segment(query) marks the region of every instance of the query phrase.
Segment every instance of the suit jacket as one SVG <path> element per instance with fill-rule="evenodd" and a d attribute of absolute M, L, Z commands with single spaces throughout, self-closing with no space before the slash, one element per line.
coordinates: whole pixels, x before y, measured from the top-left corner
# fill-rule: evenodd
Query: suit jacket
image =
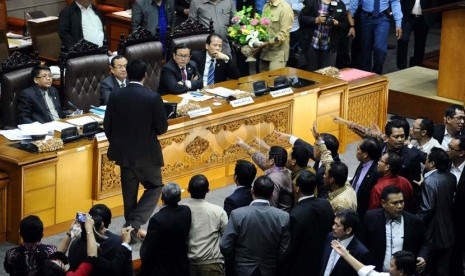
<path fill-rule="evenodd" d="M 44 123 L 52 121 L 52 116 L 48 108 L 45 100 L 42 94 L 42 90 L 36 85 L 33 85 L 20 92 L 17 100 L 17 104 L 18 120 L 19 124 L 24 124 L 36 122 Z M 60 118 L 63 118 L 63 113 L 62 111 L 59 97 L 58 92 L 54 87 L 50 87 L 48 91 L 57 112 Z"/>
<path fill-rule="evenodd" d="M 411 13 L 415 3 L 415 1 L 407 0 L 401 0 L 400 3 L 403 16 L 402 21 L 403 23 L 411 19 L 413 18 L 409 16 Z M 427 14 L 423 14 L 425 21 L 428 25 L 430 27 L 432 27 L 432 22 L 436 16 L 436 15 L 428 13 Z M 421 9 L 424 10 L 432 7 L 432 0 L 420 0 Z"/>
<path fill-rule="evenodd" d="M 377 161 L 375 160 L 370 167 L 367 172 L 361 183 L 359 188 L 357 192 L 357 212 L 362 219 L 368 209 L 369 205 L 370 195 L 372 189 L 377 182 L 380 176 L 377 170 Z M 354 179 L 359 175 L 362 169 L 362 163 L 360 163 L 355 172 L 354 177 L 350 182 L 355 190 L 355 183 L 353 183 Z"/>
<path fill-rule="evenodd" d="M 215 66 L 214 77 L 215 83 L 223 82 L 229 79 L 236 79 L 240 77 L 240 73 L 234 61 L 230 59 L 227 63 L 223 60 L 217 59 Z M 205 70 L 205 66 L 207 51 L 193 51 L 191 59 L 195 61 L 201 78 L 202 78 Z"/>
<path fill-rule="evenodd" d="M 382 271 L 386 248 L 386 219 L 385 212 L 383 208 L 376 209 L 367 211 L 362 224 L 362 229 L 360 239 L 370 252 L 373 263 L 376 267 L 376 271 Z M 424 223 L 419 217 L 405 211 L 403 212 L 404 226 L 404 233 L 403 250 L 411 251 L 416 257 L 422 257 L 427 261 L 429 252 L 428 243 L 426 239 Z"/>
<path fill-rule="evenodd" d="M 100 93 L 100 103 L 101 105 L 105 105 L 108 103 L 108 99 L 111 92 L 116 91 L 120 89 L 120 86 L 115 76 L 113 74 L 109 76 L 108 76 L 101 81 L 99 85 Z M 126 79 L 126 85 L 128 81 Z"/>
<path fill-rule="evenodd" d="M 224 203 L 224 209 L 229 217 L 231 212 L 236 209 L 242 207 L 249 205 L 252 202 L 251 187 L 247 187 L 241 186 L 236 189 L 231 195 L 225 198 Z"/>
<path fill-rule="evenodd" d="M 235 270 L 236 274 L 242 276 L 250 276 L 257 269 L 261 270 L 261 275 L 275 275 L 277 271 L 278 266 L 282 261 L 288 248 L 290 240 L 289 225 L 289 214 L 283 211 L 271 206 L 267 203 L 257 202 L 253 202 L 250 206 L 242 207 L 231 212 L 227 228 L 222 238 L 220 245 L 221 252 L 225 258 L 226 262 L 234 261 Z"/>
<path fill-rule="evenodd" d="M 116 161 L 117 165 L 129 167 L 150 166 L 164 166 L 161 148 L 157 136 L 166 132 L 168 127 L 167 119 L 162 100 L 159 94 L 152 91 L 148 88 L 136 83 L 129 83 L 127 87 L 111 93 L 109 98 L 104 120 L 104 129 L 109 142 L 108 159 Z"/>
<path fill-rule="evenodd" d="M 463 171 L 458 182 L 457 188 L 454 200 L 454 206 L 455 228 L 457 234 L 456 236 L 457 240 L 457 244 L 460 244 L 461 248 L 465 247 L 465 237 L 460 233 L 465 233 L 465 220 L 461 219 L 463 215 L 463 210 L 465 210 L 465 174 Z"/>
<path fill-rule="evenodd" d="M 149 224 L 147 230 L 147 234 L 140 248 L 141 266 L 141 276 L 149 275 L 166 276 L 182 276 L 189 275 L 188 246 L 188 241 L 191 224 L 191 212 L 188 206 L 175 204 L 175 206 L 165 206 L 149 220 Z"/>
<path fill-rule="evenodd" d="M 187 92 L 189 90 L 195 90 L 199 89 L 203 87 L 203 82 L 201 77 L 198 71 L 197 67 L 196 62 L 191 60 L 186 66 L 187 76 L 187 80 L 191 80 L 191 88 L 189 89 L 185 85 L 177 83 L 182 80 L 181 70 L 174 60 L 170 59 L 161 69 L 160 82 L 159 86 L 158 91 L 161 95 L 168 94 L 179 94 Z M 198 78 L 195 81 L 194 78 Z"/>
<path fill-rule="evenodd" d="M 436 171 L 426 177 L 422 186 L 422 197 L 420 205 L 420 210 L 418 214 L 423 220 L 426 228 L 426 236 L 432 249 L 438 249 L 451 248 L 455 240 L 454 221 L 453 217 L 454 207 L 453 202 L 457 184 L 456 178 L 451 172 L 440 173 Z"/>
<path fill-rule="evenodd" d="M 425 164 L 426 157 L 426 153 L 425 153 L 414 147 L 410 148 L 406 146 L 404 146 L 398 150 L 394 151 L 401 156 L 403 161 L 401 170 L 399 175 L 406 178 L 413 184 L 413 180 L 420 180 L 421 170 L 421 163 Z"/>
<path fill-rule="evenodd" d="M 353 236 L 352 241 L 348 244 L 347 249 L 354 258 L 367 265 L 370 263 L 369 253 L 370 253 L 363 243 L 358 240 L 357 237 Z M 357 276 L 358 274 L 341 256 L 334 266 L 329 276 Z M 329 233 L 324 244 L 322 263 L 321 269 L 320 276 L 324 275 L 326 267 L 328 263 L 331 252 L 332 251 L 331 242 L 334 238 L 333 233 Z"/>
<path fill-rule="evenodd" d="M 442 124 L 443 125 L 435 125 L 434 127 L 433 138 L 434 138 L 440 143 L 438 144 L 442 144 L 445 132 L 445 130 L 446 126 Z M 461 136 L 465 135 L 463 131 L 458 133 L 455 135 Z"/>
<path fill-rule="evenodd" d="M 334 218 L 334 212 L 328 200 L 319 198 L 312 197 L 299 201 L 291 211 L 290 217 L 291 242 L 286 263 L 289 267 L 285 270 L 291 275 L 317 275 L 321 269 L 321 252 L 323 251 L 324 241 L 333 224 Z"/>
<path fill-rule="evenodd" d="M 58 31 L 62 44 L 68 49 L 84 38 L 83 34 L 82 25 L 82 16 L 80 8 L 77 5 L 75 1 L 67 6 L 59 13 Z M 103 18 L 100 13 L 95 6 L 91 4 L 92 8 L 99 18 L 102 23 L 103 30 L 104 23 Z M 105 30 L 104 35 L 105 37 Z"/>

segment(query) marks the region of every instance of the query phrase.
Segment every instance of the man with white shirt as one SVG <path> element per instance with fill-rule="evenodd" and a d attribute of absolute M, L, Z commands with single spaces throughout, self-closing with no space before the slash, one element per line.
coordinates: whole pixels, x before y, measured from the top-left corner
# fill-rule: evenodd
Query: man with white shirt
<path fill-rule="evenodd" d="M 294 276 L 301 275 L 318 275 L 321 269 L 321 252 L 323 251 L 324 241 L 331 228 L 334 218 L 334 212 L 328 200 L 315 197 L 314 193 L 317 183 L 317 176 L 308 170 L 302 170 L 296 180 L 297 191 L 299 198 L 295 206 L 290 213 L 291 242 L 286 263 L 286 270 L 289 274 Z"/>
<path fill-rule="evenodd" d="M 102 47 L 104 39 L 104 30 L 103 19 L 94 5 L 92 5 L 92 0 L 76 0 L 66 7 L 60 12 L 58 26 L 58 30 L 61 41 L 67 50 L 83 39 Z"/>
<path fill-rule="evenodd" d="M 125 87 L 127 86 L 127 73 L 126 69 L 128 61 L 125 57 L 121 55 L 117 55 L 111 59 L 110 65 L 110 69 L 111 75 L 102 80 L 99 87 L 100 91 L 100 104 L 105 105 L 107 104 L 110 93 Z"/>
<path fill-rule="evenodd" d="M 413 252 L 417 259 L 417 271 L 423 271 L 425 267 L 429 252 L 428 245 L 425 234 L 425 229 L 423 221 L 417 216 L 404 211 L 404 197 L 400 189 L 395 186 L 389 186 L 383 189 L 381 196 L 383 208 L 374 209 L 367 212 L 363 220 L 360 239 L 370 252 L 372 261 L 375 266 L 377 271 L 389 271 L 391 258 L 394 253 L 401 250 L 407 250 Z"/>
<path fill-rule="evenodd" d="M 357 213 L 351 210 L 345 210 L 338 212 L 335 216 L 334 223 L 332 227 L 332 232 L 328 234 L 325 244 L 322 261 L 323 264 L 320 276 L 357 276 L 357 271 L 350 267 L 350 264 L 340 257 L 338 253 L 331 247 L 331 241 L 335 239 L 339 241 L 343 246 L 347 248 L 352 256 L 364 263 L 369 263 L 369 250 L 353 235 L 358 231 L 360 220 Z"/>
<path fill-rule="evenodd" d="M 410 144 L 415 147 L 429 155 L 429 153 L 433 147 L 441 147 L 440 143 L 433 137 L 434 131 L 434 124 L 432 120 L 426 117 L 418 117 L 412 124 L 410 131 L 410 137 L 411 139 Z"/>
<path fill-rule="evenodd" d="M 433 137 L 440 143 L 442 148 L 446 150 L 453 137 L 458 136 L 463 136 L 463 129 L 465 125 L 465 111 L 463 106 L 454 104 L 450 106 L 445 110 L 444 115 L 444 124 L 439 125 L 435 125 Z"/>

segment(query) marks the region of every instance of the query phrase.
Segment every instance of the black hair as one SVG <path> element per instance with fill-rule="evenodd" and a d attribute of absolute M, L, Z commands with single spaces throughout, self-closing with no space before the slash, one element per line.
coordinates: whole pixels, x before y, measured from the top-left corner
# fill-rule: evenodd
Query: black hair
<path fill-rule="evenodd" d="M 458 136 L 454 139 L 458 139 L 459 141 L 459 149 L 461 150 L 465 150 L 465 136 Z"/>
<path fill-rule="evenodd" d="M 283 147 L 279 146 L 271 146 L 269 152 L 269 159 L 273 159 L 276 167 L 283 167 L 286 165 L 287 159 L 287 152 Z"/>
<path fill-rule="evenodd" d="M 348 227 L 352 228 L 351 235 L 354 235 L 358 233 L 360 223 L 360 219 L 357 213 L 358 212 L 353 211 L 349 209 L 345 209 L 340 211 L 335 214 L 335 217 L 339 218 L 341 223 L 343 227 L 345 231 Z"/>
<path fill-rule="evenodd" d="M 411 252 L 402 250 L 394 253 L 393 256 L 394 262 L 397 268 L 397 270 L 402 271 L 404 275 L 416 275 L 416 260 L 415 255 Z"/>
<path fill-rule="evenodd" d="M 372 137 L 365 137 L 359 147 L 361 151 L 367 153 L 370 159 L 376 161 L 380 159 L 382 151 L 381 147 L 378 140 Z"/>
<path fill-rule="evenodd" d="M 464 107 L 460 105 L 453 104 L 447 108 L 446 109 L 444 113 L 444 117 L 451 117 L 455 116 L 456 112 L 456 110 L 464 111 Z"/>
<path fill-rule="evenodd" d="M 386 123 L 385 128 L 385 134 L 389 137 L 392 133 L 392 129 L 395 128 L 402 128 L 404 131 L 405 138 L 409 136 L 409 132 L 410 126 L 407 120 L 405 118 L 403 119 L 398 119 L 392 120 Z"/>
<path fill-rule="evenodd" d="M 388 200 L 389 195 L 392 194 L 398 194 L 403 192 L 397 186 L 391 185 L 384 188 L 381 193 L 381 199 L 385 201 Z"/>
<path fill-rule="evenodd" d="M 311 195 L 313 195 L 317 184 L 317 176 L 313 173 L 307 170 L 302 170 L 299 174 L 296 180 L 296 185 L 300 190 L 302 194 L 306 196 Z"/>
<path fill-rule="evenodd" d="M 51 69 L 47 66 L 46 65 L 42 65 L 38 64 L 39 65 L 34 65 L 31 71 L 31 75 L 33 79 L 34 78 L 39 77 L 40 71 L 43 70 L 50 72 L 51 72 Z"/>
<path fill-rule="evenodd" d="M 209 190 L 209 183 L 208 178 L 201 174 L 197 174 L 199 175 L 194 175 L 190 180 L 188 186 L 188 191 L 191 195 L 192 198 L 197 199 L 205 199 L 205 196 Z"/>
<path fill-rule="evenodd" d="M 394 152 L 390 152 L 386 154 L 388 155 L 386 162 L 388 166 L 389 164 L 389 170 L 391 174 L 391 175 L 396 176 L 399 174 L 402 168 L 403 159 L 402 158 L 400 155 Z"/>
<path fill-rule="evenodd" d="M 247 187 L 251 187 L 256 175 L 257 171 L 257 170 L 254 164 L 246 160 L 237 160 L 236 162 L 234 174 L 236 177 L 237 181 L 239 185 Z"/>
<path fill-rule="evenodd" d="M 310 154 L 307 148 L 297 145 L 292 148 L 291 154 L 291 158 L 295 160 L 296 160 L 297 165 L 301 168 L 303 168 L 307 166 L 310 158 Z"/>
<path fill-rule="evenodd" d="M 348 169 L 347 165 L 340 161 L 335 161 L 330 164 L 330 169 L 329 167 L 328 173 L 330 177 L 334 178 L 335 183 L 340 187 L 344 186 L 347 180 L 348 174 Z"/>
<path fill-rule="evenodd" d="M 324 141 L 327 148 L 331 153 L 332 156 L 334 157 L 338 155 L 339 143 L 338 139 L 332 134 L 327 133 L 323 133 L 320 135 L 323 141 Z"/>
<path fill-rule="evenodd" d="M 134 59 L 129 62 L 127 66 L 127 74 L 129 81 L 135 81 L 139 82 L 142 81 L 146 74 L 147 66 L 147 64 L 143 61 L 139 59 Z"/>
<path fill-rule="evenodd" d="M 110 62 L 111 67 L 113 67 L 114 69 L 115 65 L 115 61 L 119 59 L 126 58 L 122 55 L 117 55 L 113 57 Z"/>
<path fill-rule="evenodd" d="M 219 35 L 215 33 L 210 33 L 212 34 L 209 34 L 206 40 L 206 44 L 211 44 L 211 40 L 216 37 L 217 38 L 221 39 L 222 40 L 221 36 L 219 36 Z"/>
<path fill-rule="evenodd" d="M 450 162 L 449 157 L 447 153 L 444 149 L 435 147 L 433 147 L 430 152 L 428 156 L 429 163 L 430 162 L 434 162 L 434 166 L 438 171 L 442 173 L 450 170 Z"/>
<path fill-rule="evenodd" d="M 420 124 L 420 129 L 426 131 L 428 137 L 433 137 L 434 131 L 434 122 L 430 118 L 421 116 L 418 118 L 422 120 Z"/>
<path fill-rule="evenodd" d="M 179 44 L 178 44 L 174 47 L 173 52 L 173 54 L 177 54 L 177 51 L 180 49 L 189 49 L 190 52 L 191 50 L 190 46 L 186 43 L 181 43 Z"/>
<path fill-rule="evenodd" d="M 274 189 L 274 183 L 268 176 L 262 175 L 255 180 L 253 184 L 253 193 L 255 197 L 262 199 L 270 199 L 273 193 Z"/>
<path fill-rule="evenodd" d="M 40 242 L 43 236 L 43 224 L 41 220 L 38 216 L 34 215 L 29 215 L 21 220 L 20 225 L 20 235 L 25 243 L 33 243 Z"/>
<path fill-rule="evenodd" d="M 105 227 L 106 228 L 108 228 L 111 222 L 112 217 L 112 213 L 110 209 L 106 205 L 102 204 L 97 204 L 93 206 L 92 207 L 89 211 L 89 213 L 92 217 L 99 216 L 102 220 Z"/>

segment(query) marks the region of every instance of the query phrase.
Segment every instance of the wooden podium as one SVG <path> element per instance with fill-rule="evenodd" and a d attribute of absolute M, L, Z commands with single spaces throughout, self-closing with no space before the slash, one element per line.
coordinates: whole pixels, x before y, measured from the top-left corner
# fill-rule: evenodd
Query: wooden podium
<path fill-rule="evenodd" d="M 442 13 L 442 22 L 438 80 L 437 96 L 455 100 L 463 102 L 465 99 L 465 65 L 465 52 L 461 50 L 462 45 L 465 45 L 465 35 L 461 32 L 465 31 L 465 1 L 455 3 L 432 8 L 424 11 L 424 13 Z"/>

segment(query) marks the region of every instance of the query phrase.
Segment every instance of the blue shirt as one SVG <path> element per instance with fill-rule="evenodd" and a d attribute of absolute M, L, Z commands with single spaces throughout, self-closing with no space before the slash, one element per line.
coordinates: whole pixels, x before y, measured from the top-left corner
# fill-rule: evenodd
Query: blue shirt
<path fill-rule="evenodd" d="M 380 2 L 380 12 L 382 12 L 387 9 L 389 8 L 389 3 L 391 3 L 391 8 L 396 25 L 396 27 L 400 28 L 401 27 L 402 15 L 400 0 L 379 0 Z M 377 1 L 375 0 L 351 0 L 350 7 L 350 12 L 353 16 L 356 11 L 358 7 L 360 2 L 361 2 L 362 7 L 363 11 L 371 13 L 374 9 L 374 1 Z"/>
<path fill-rule="evenodd" d="M 362 163 L 362 168 L 357 179 L 357 181 L 355 184 L 354 189 L 357 193 L 359 189 L 362 182 L 374 161 L 372 160 L 371 160 L 367 162 L 363 164 Z"/>

